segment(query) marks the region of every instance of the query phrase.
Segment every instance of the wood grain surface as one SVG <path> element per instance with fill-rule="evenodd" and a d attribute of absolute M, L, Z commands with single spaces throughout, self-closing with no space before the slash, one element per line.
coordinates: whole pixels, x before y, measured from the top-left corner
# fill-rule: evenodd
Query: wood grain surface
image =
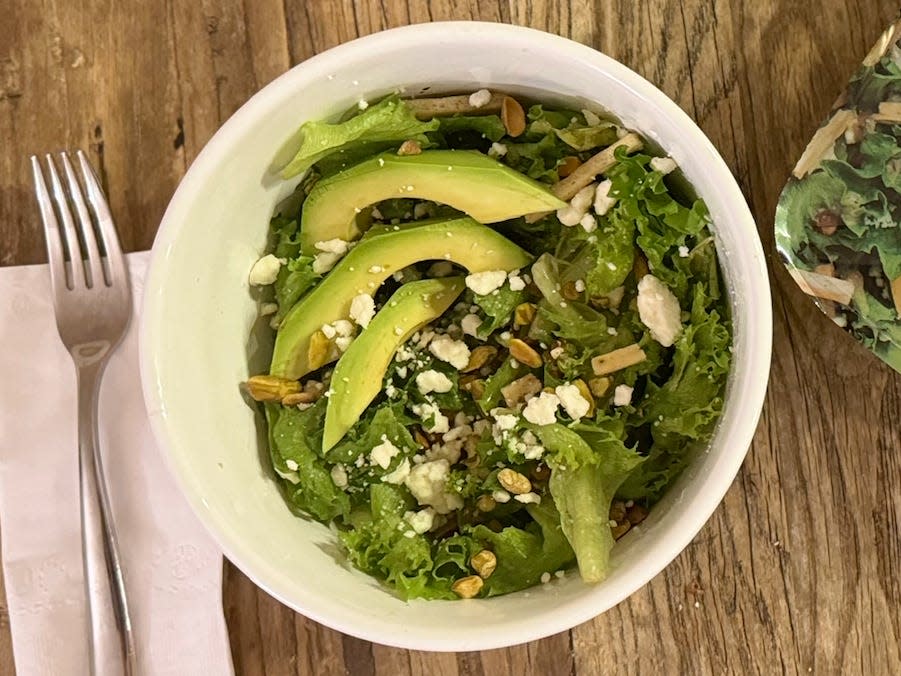
<path fill-rule="evenodd" d="M 103 177 L 124 243 L 129 250 L 149 248 L 164 208 L 186 168 L 218 126 L 260 87 L 296 63 L 343 41 L 388 27 L 444 19 L 477 19 L 523 24 L 555 32 L 601 49 L 656 83 L 700 124 L 733 169 L 754 211 L 773 271 L 775 347 L 769 394 L 753 448 L 725 501 L 691 545 L 653 582 L 613 610 L 569 632 L 523 646 L 481 653 L 427 654 L 382 647 L 340 635 L 286 609 L 227 564 L 224 601 L 237 674 L 262 675 L 495 676 L 499 674 L 901 674 L 901 378 L 831 326 L 775 263 L 772 222 L 776 199 L 790 169 L 837 93 L 899 6 L 887 0 L 356 0 L 0 0 L 0 265 L 31 263 L 44 259 L 26 163 L 27 154 L 77 146 L 88 148 Z M 0 607 L 0 674 L 14 674 L 6 606 Z"/>

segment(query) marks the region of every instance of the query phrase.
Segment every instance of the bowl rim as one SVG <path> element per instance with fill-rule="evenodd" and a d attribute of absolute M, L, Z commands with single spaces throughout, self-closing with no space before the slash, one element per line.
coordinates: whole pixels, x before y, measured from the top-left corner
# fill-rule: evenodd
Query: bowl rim
<path fill-rule="evenodd" d="M 199 153 L 180 182 L 164 214 L 151 251 L 139 328 L 140 372 L 145 403 L 153 433 L 172 475 L 195 514 L 228 558 L 261 589 L 304 616 L 333 629 L 371 642 L 407 649 L 441 651 L 493 649 L 535 640 L 569 629 L 604 613 L 646 585 L 683 551 L 715 512 L 736 476 L 753 440 L 766 394 L 772 347 L 772 320 L 771 293 L 763 249 L 752 214 L 738 184 L 724 160 L 697 124 L 670 98 L 649 81 L 603 52 L 569 39 L 537 29 L 499 23 L 468 21 L 449 21 L 408 25 L 381 31 L 340 44 L 297 64 L 253 95 L 217 131 Z M 363 53 L 378 53 L 379 48 L 402 39 L 445 39 L 452 31 L 491 40 L 500 37 L 528 41 L 530 47 L 558 51 L 572 59 L 587 62 L 650 99 L 683 130 L 720 180 L 719 188 L 732 208 L 730 215 L 735 227 L 752 231 L 754 266 L 755 315 L 745 328 L 749 350 L 746 380 L 741 381 L 744 402 L 753 402 L 753 410 L 734 423 L 730 435 L 730 451 L 720 454 L 714 471 L 696 479 L 695 495 L 691 497 L 692 519 L 683 518 L 666 530 L 666 536 L 648 543 L 629 574 L 628 583 L 606 594 L 607 601 L 592 603 L 593 594 L 586 594 L 579 602 L 568 605 L 566 613 L 550 613 L 540 621 L 528 616 L 507 622 L 501 637 L 487 632 L 470 632 L 465 638 L 430 635 L 426 629 L 395 638 L 373 623 L 351 624 L 323 604 L 316 608 L 301 604 L 275 582 L 265 558 L 242 547 L 240 539 L 230 537 L 224 524 L 194 491 L 173 454 L 174 437 L 165 420 L 162 393 L 158 390 L 151 335 L 163 301 L 153 292 L 166 276 L 168 253 L 177 238 L 183 212 L 193 200 L 196 190 L 216 168 L 217 162 L 232 140 L 258 122 L 257 111 L 265 109 L 268 99 L 298 79 L 310 79 L 310 73 L 326 74 Z"/>

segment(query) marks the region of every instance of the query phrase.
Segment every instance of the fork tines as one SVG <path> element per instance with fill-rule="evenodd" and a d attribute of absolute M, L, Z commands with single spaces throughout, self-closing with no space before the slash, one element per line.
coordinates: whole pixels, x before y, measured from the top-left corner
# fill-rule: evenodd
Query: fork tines
<path fill-rule="evenodd" d="M 44 228 L 52 281 L 55 287 L 61 283 L 69 289 L 112 285 L 115 272 L 112 268 L 123 265 L 121 250 L 108 206 L 99 183 L 84 153 L 79 150 L 76 154 L 80 167 L 80 181 L 67 154 L 61 151 L 59 158 L 65 177 L 65 186 L 60 179 L 53 156 L 44 155 L 53 195 L 48 190 L 40 162 L 36 156 L 31 157 L 35 188 Z M 64 280 L 58 277 L 64 270 Z"/>

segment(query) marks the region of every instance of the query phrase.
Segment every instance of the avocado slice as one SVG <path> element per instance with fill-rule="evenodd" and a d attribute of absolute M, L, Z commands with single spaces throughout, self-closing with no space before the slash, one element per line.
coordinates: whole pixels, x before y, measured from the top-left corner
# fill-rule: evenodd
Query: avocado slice
<path fill-rule="evenodd" d="M 364 209 L 382 200 L 399 197 L 424 199 L 446 204 L 467 214 L 482 223 L 493 223 L 535 212 L 553 211 L 566 205 L 545 186 L 477 151 L 451 150 L 431 150 L 415 155 L 382 154 L 348 168 L 316 183 L 303 204 L 301 241 L 304 254 L 316 254 L 315 243 L 336 238 L 349 241 L 358 237 L 365 225 L 358 223 L 356 216 Z"/>
<path fill-rule="evenodd" d="M 455 219 L 418 222 L 401 226 L 380 226 L 373 228 L 332 270 L 323 281 L 293 306 L 283 320 L 276 337 L 270 373 L 287 378 L 296 379 L 311 371 L 308 355 L 311 337 L 321 326 L 349 316 L 350 305 L 354 297 L 361 294 L 373 295 L 385 279 L 402 268 L 425 260 L 448 260 L 464 266 L 471 272 L 498 270 L 510 271 L 522 268 L 531 261 L 531 255 L 491 228 L 467 217 Z"/>
<path fill-rule="evenodd" d="M 385 373 L 397 349 L 424 325 L 437 318 L 455 301 L 465 287 L 464 277 L 449 277 L 407 283 L 400 287 L 339 359 L 334 371 L 325 420 L 322 448 L 324 453 L 336 444 L 353 425 L 380 391 Z"/>

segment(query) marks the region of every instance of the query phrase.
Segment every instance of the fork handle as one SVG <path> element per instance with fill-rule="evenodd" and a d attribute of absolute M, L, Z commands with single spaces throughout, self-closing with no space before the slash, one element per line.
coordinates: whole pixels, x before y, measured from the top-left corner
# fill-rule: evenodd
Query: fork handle
<path fill-rule="evenodd" d="M 133 676 L 137 674 L 135 649 L 125 590 L 124 578 L 99 446 L 98 405 L 100 380 L 106 361 L 103 357 L 93 362 L 77 366 L 80 503 L 84 576 L 88 613 L 91 674 L 95 676 L 119 675 Z"/>

